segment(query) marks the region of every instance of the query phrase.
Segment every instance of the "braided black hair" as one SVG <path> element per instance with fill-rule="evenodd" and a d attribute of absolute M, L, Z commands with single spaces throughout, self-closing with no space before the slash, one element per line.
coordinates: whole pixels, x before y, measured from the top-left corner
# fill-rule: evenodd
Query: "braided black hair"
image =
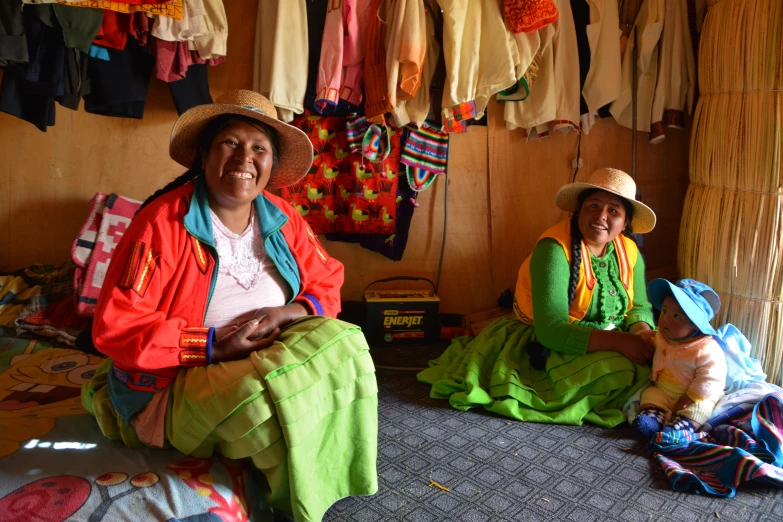
<path fill-rule="evenodd" d="M 570 224 L 571 246 L 571 256 L 570 273 L 568 289 L 569 309 L 575 298 L 577 284 L 581 268 L 582 260 L 582 251 L 581 247 L 582 235 L 578 225 L 579 211 L 587 198 L 594 193 L 602 191 L 600 189 L 594 188 L 582 191 L 578 196 L 578 210 L 572 214 Z M 634 206 L 625 198 L 619 197 L 626 212 L 626 222 L 631 223 L 634 213 Z M 623 233 L 635 241 L 634 235 L 626 225 Z"/>
<path fill-rule="evenodd" d="M 146 206 L 159 197 L 168 192 L 182 186 L 195 179 L 204 172 L 202 162 L 202 156 L 211 146 L 216 136 L 226 128 L 240 121 L 247 123 L 261 130 L 267 137 L 271 144 L 273 159 L 272 171 L 276 170 L 279 160 L 279 141 L 277 133 L 270 125 L 250 117 L 233 114 L 223 114 L 210 121 L 201 132 L 198 138 L 198 150 L 190 169 L 147 198 L 136 213 L 140 212 Z"/>

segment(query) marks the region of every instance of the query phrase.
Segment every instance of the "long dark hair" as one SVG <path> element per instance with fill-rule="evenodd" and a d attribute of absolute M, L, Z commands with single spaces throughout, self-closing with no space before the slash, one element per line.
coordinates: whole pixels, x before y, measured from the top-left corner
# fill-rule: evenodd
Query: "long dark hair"
<path fill-rule="evenodd" d="M 575 298 L 576 288 L 579 277 L 582 261 L 582 254 L 581 243 L 583 237 L 578 225 L 579 213 L 586 199 L 591 195 L 603 190 L 596 188 L 593 188 L 582 191 L 578 196 L 578 210 L 574 212 L 570 220 L 571 252 L 570 274 L 568 287 L 569 309 Z M 625 198 L 617 196 L 621 201 L 626 212 L 626 222 L 630 224 L 632 220 L 634 212 L 634 206 Z M 633 234 L 627 225 L 623 233 L 635 241 Z"/>
<path fill-rule="evenodd" d="M 184 185 L 204 173 L 202 155 L 210 148 L 216 136 L 226 128 L 238 122 L 245 122 L 261 130 L 269 138 L 272 148 L 273 160 L 272 173 L 276 168 L 279 161 L 279 141 L 277 133 L 270 125 L 250 117 L 233 114 L 223 114 L 208 122 L 198 137 L 198 150 L 190 169 L 185 172 L 147 198 L 140 207 L 136 214 L 157 198 L 168 192 Z"/>

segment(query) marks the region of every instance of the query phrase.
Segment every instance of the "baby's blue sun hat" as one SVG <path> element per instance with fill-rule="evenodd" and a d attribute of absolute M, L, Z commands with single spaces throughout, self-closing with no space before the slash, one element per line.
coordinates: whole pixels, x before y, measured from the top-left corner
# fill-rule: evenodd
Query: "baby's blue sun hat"
<path fill-rule="evenodd" d="M 682 279 L 673 284 L 661 277 L 650 282 L 648 286 L 648 294 L 651 302 L 658 310 L 662 309 L 664 299 L 669 296 L 673 296 L 688 317 L 703 334 L 716 335 L 716 332 L 709 322 L 720 309 L 720 299 L 716 292 L 707 285 L 692 279 Z"/>

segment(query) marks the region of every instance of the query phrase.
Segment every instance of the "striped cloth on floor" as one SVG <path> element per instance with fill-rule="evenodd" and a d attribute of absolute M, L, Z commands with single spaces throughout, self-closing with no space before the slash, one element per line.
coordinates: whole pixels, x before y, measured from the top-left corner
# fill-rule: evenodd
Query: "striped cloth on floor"
<path fill-rule="evenodd" d="M 752 412 L 730 423 L 717 426 L 709 434 L 678 431 L 658 434 L 650 441 L 657 458 L 675 491 L 683 491 L 729 498 L 735 497 L 739 484 L 748 483 L 783 488 L 783 397 L 777 394 L 770 394 L 760 401 Z"/>

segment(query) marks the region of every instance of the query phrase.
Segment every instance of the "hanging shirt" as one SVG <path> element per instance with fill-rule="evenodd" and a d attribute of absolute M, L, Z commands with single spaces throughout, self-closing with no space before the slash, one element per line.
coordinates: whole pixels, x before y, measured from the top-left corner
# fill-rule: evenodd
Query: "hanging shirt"
<path fill-rule="evenodd" d="M 365 41 L 371 6 L 369 0 L 334 0 L 329 3 L 324 27 L 318 75 L 315 109 L 322 114 L 333 114 L 340 100 L 353 106 L 357 106 L 362 102 L 363 66 L 365 54 Z"/>
<path fill-rule="evenodd" d="M 620 45 L 620 39 L 622 32 L 619 26 L 619 11 L 617 0 L 586 0 L 590 7 L 590 24 L 586 27 L 590 50 L 590 66 L 582 90 L 582 94 L 590 112 L 596 111 L 603 106 L 616 100 L 620 95 L 622 84 L 622 75 Z"/>
<path fill-rule="evenodd" d="M 443 113 L 444 125 L 448 128 L 454 128 L 453 121 L 458 125 L 471 118 L 479 118 L 483 116 L 489 99 L 492 95 L 515 84 L 517 79 L 510 38 L 497 0 L 437 0 L 444 14 L 444 27 L 443 48 L 447 72 L 446 84 L 443 95 Z"/>
<path fill-rule="evenodd" d="M 11 1 L 0 2 L 0 68 L 16 63 L 27 63 L 29 59 L 25 34 L 25 30 L 23 21 L 21 0 L 9 0 Z"/>
<path fill-rule="evenodd" d="M 634 58 L 633 30 L 637 31 L 638 39 L 638 62 L 637 75 L 638 79 L 637 102 L 637 130 L 649 132 L 650 128 L 651 111 L 658 70 L 658 45 L 663 28 L 665 5 L 664 0 L 645 0 L 639 12 L 624 52 L 622 63 L 622 88 L 620 96 L 613 103 L 609 110 L 619 124 L 628 128 L 633 128 L 632 114 L 633 110 L 633 75 L 632 66 Z"/>
<path fill-rule="evenodd" d="M 255 225 L 255 212 L 251 212 L 251 221 L 246 230 L 240 234 L 233 233 L 225 226 L 214 212 L 210 211 L 219 261 L 219 270 L 213 293 L 208 305 L 204 324 L 210 327 L 219 328 L 229 325 L 240 325 L 249 320 L 258 309 L 266 307 L 276 307 L 285 305 L 288 301 L 285 291 L 286 284 L 274 263 L 266 254 L 259 227 Z"/>
<path fill-rule="evenodd" d="M 195 37 L 207 34 L 206 12 L 204 2 L 204 0 L 186 0 L 183 4 L 183 17 L 179 20 L 168 17 L 153 17 L 153 21 L 150 33 L 157 38 L 166 41 L 194 41 Z"/>
<path fill-rule="evenodd" d="M 430 89 L 433 77 L 440 53 L 440 46 L 437 40 L 435 30 L 434 12 L 428 5 L 425 9 L 425 27 L 426 49 L 421 74 L 421 84 L 412 100 L 404 101 L 398 101 L 397 105 L 390 115 L 390 120 L 393 126 L 402 127 L 410 123 L 421 126 L 427 118 L 430 110 Z"/>
<path fill-rule="evenodd" d="M 530 91 L 524 101 L 506 102 L 504 108 L 504 117 L 507 129 L 512 130 L 519 128 L 527 129 L 529 137 L 533 134 L 531 130 L 537 126 L 544 125 L 555 119 L 556 109 L 557 104 L 555 94 L 554 51 L 553 41 L 559 27 L 560 21 L 548 25 L 538 30 L 539 49 L 535 52 L 540 54 L 540 59 L 534 85 L 530 86 Z M 528 43 L 518 41 L 524 33 L 514 36 L 522 53 L 527 47 Z"/>
<path fill-rule="evenodd" d="M 421 74 L 424 62 L 426 49 L 426 20 L 424 0 L 399 0 L 391 5 L 388 20 L 388 28 L 386 36 L 386 61 L 388 88 L 391 104 L 397 107 L 401 101 L 411 100 L 421 85 Z"/>
<path fill-rule="evenodd" d="M 275 105 L 281 120 L 288 122 L 292 121 L 295 114 L 303 114 L 308 75 L 309 43 L 307 9 L 307 0 L 260 0 L 257 13 L 254 60 L 254 70 L 253 89 L 267 97 Z"/>
<path fill-rule="evenodd" d="M 576 30 L 569 0 L 556 0 L 558 11 L 558 30 L 553 39 L 555 92 L 555 112 L 554 129 L 567 133 L 572 129 L 579 131 L 580 113 L 580 82 L 578 52 L 576 37 Z"/>
<path fill-rule="evenodd" d="M 665 139 L 665 126 L 685 129 L 685 109 L 691 114 L 696 88 L 696 70 L 692 44 L 688 21 L 688 12 L 686 3 L 666 1 L 664 26 L 659 60 L 660 64 L 656 89 L 653 100 L 651 121 L 650 142 L 657 143 Z"/>

